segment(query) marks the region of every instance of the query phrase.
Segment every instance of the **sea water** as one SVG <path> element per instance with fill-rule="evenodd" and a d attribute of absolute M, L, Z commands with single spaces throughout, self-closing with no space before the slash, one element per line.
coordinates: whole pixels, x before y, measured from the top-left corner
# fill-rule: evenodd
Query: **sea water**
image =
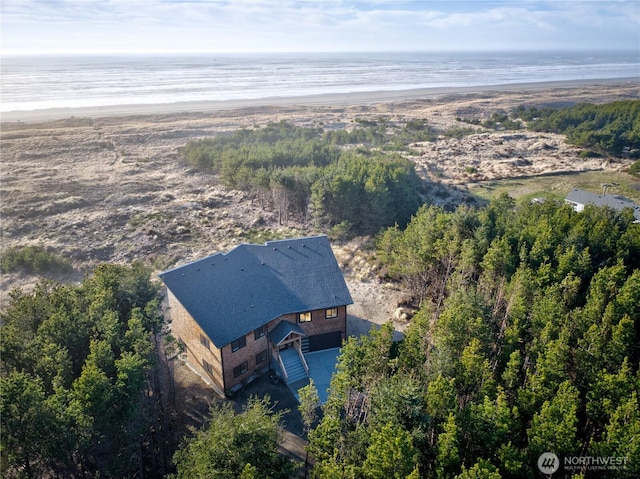
<path fill-rule="evenodd" d="M 235 54 L 17 55 L 6 55 L 1 57 L 0 111 L 35 110 L 52 108 L 171 103 L 187 101 L 213 101 L 246 100 L 276 97 L 293 97 L 323 94 L 404 90 L 435 87 L 466 87 L 541 82 L 621 78 L 640 79 L 640 57 L 636 52 L 548 52 L 434 53 L 430 52 L 396 53 Z"/>

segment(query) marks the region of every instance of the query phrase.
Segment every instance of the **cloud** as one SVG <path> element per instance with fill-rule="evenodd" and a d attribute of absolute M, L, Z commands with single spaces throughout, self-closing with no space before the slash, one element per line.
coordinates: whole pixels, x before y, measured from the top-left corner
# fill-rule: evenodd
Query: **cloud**
<path fill-rule="evenodd" d="M 238 51 L 291 50 L 427 50 L 434 44 L 443 49 L 472 49 L 495 48 L 505 45 L 515 48 L 530 49 L 547 43 L 558 48 L 596 48 L 604 45 L 617 48 L 638 48 L 640 17 L 637 0 L 627 1 L 563 0 L 547 1 L 522 0 L 468 1 L 337 0 L 147 0 L 1 0 L 2 44 L 8 50 L 48 48 L 66 50 L 77 48 L 80 41 L 86 49 L 149 50 L 234 50 Z"/>

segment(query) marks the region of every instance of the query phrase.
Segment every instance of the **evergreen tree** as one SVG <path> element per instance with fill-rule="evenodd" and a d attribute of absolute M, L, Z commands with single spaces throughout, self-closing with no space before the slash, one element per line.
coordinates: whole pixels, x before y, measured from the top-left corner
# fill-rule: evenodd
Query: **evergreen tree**
<path fill-rule="evenodd" d="M 228 402 L 220 406 L 213 405 L 210 412 L 211 418 L 206 427 L 196 432 L 175 454 L 174 460 L 177 470 L 176 478 L 210 477 L 235 479 L 240 476 L 262 478 L 290 478 L 293 472 L 293 463 L 278 453 L 278 446 L 281 439 L 281 429 L 282 413 L 272 413 L 269 403 L 269 398 L 258 399 L 254 397 L 245 407 L 241 414 L 236 415 Z"/>

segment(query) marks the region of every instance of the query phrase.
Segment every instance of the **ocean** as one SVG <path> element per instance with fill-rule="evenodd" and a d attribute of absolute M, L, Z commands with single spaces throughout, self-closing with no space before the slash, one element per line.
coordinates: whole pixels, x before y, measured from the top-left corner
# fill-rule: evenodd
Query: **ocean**
<path fill-rule="evenodd" d="M 189 101 L 213 101 L 246 100 L 276 97 L 294 97 L 325 94 L 404 90 L 437 87 L 466 87 L 539 82 L 623 78 L 640 79 L 640 55 L 635 52 L 577 52 L 429 53 L 425 52 L 399 53 L 227 54 L 184 54 L 6 55 L 1 57 L 0 112 L 23 111 L 57 108 L 94 107 L 118 105 L 161 104 Z"/>

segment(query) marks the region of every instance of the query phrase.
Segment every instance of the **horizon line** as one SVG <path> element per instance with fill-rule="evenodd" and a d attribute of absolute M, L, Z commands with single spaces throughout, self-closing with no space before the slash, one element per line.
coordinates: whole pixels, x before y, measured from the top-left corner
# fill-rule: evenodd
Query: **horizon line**
<path fill-rule="evenodd" d="M 89 55 L 176 55 L 181 54 L 204 55 L 213 55 L 276 54 L 328 54 L 391 53 L 516 53 L 539 52 L 578 52 L 582 53 L 589 52 L 640 52 L 640 47 L 635 48 L 603 48 L 599 49 L 587 48 L 531 48 L 503 49 L 492 48 L 480 49 L 396 49 L 382 50 L 378 49 L 368 50 L 259 50 L 252 51 L 248 50 L 226 50 L 222 51 L 208 50 L 90 50 L 0 50 L 0 56 L 20 56 Z"/>

